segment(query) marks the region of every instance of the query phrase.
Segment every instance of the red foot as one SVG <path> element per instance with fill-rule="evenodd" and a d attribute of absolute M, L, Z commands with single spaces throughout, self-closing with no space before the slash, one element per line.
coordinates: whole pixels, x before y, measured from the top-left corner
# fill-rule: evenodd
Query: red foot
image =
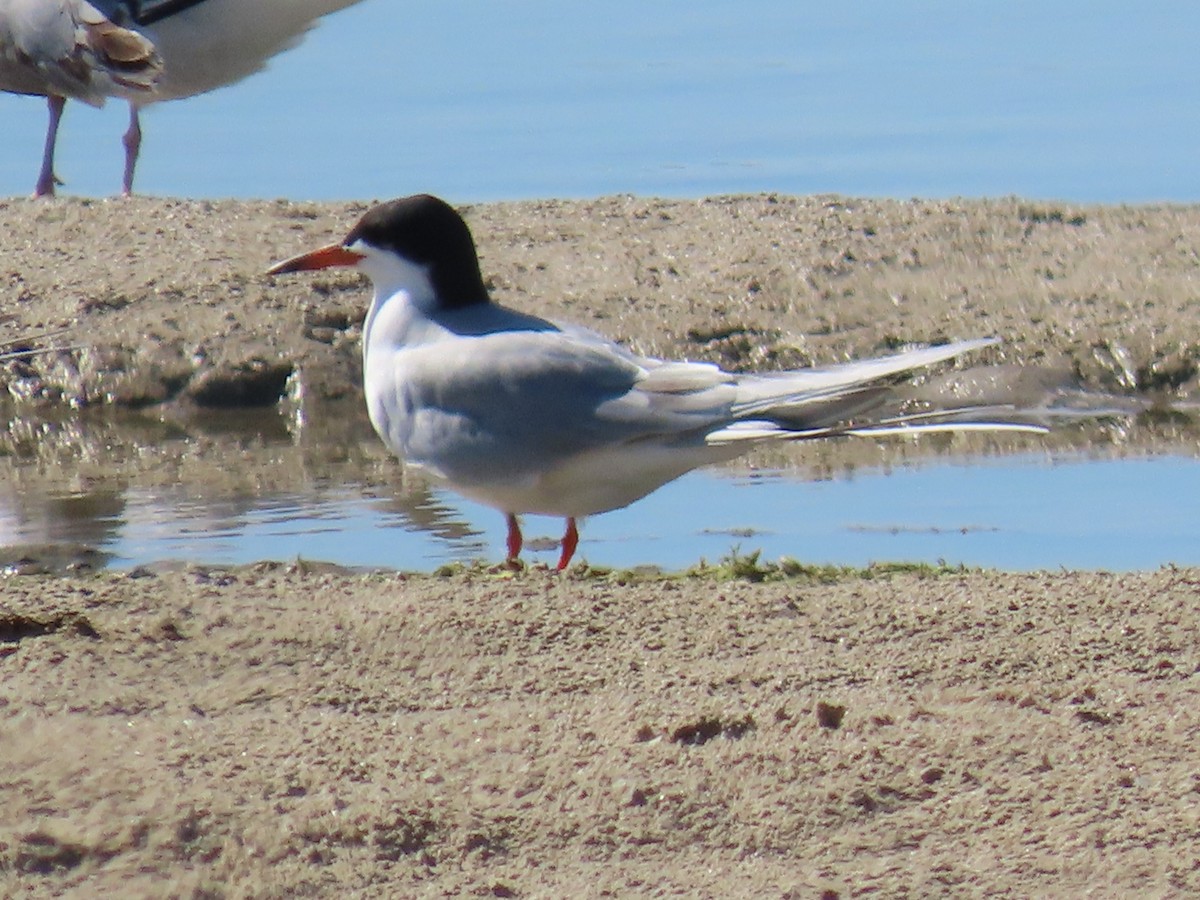
<path fill-rule="evenodd" d="M 508 513 L 507 518 L 508 533 L 507 536 L 507 552 L 508 550 L 507 562 L 514 563 L 518 560 L 523 544 L 523 538 L 521 532 L 519 523 L 515 515 Z"/>
<path fill-rule="evenodd" d="M 577 547 L 579 538 L 575 517 L 567 518 L 567 528 L 562 540 L 560 559 L 557 566 L 557 571 L 563 571 L 569 563 Z"/>

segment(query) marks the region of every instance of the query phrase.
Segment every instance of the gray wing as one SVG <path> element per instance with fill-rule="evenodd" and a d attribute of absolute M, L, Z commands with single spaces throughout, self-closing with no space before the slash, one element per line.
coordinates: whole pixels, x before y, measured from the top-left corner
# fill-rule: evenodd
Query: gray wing
<path fill-rule="evenodd" d="M 386 424 L 396 448 L 409 459 L 428 465 L 453 480 L 519 476 L 525 472 L 536 472 L 572 456 L 610 446 L 648 440 L 670 441 L 677 436 L 705 432 L 726 419 L 735 394 L 731 377 L 706 364 L 642 362 L 600 337 L 561 331 L 502 331 L 399 351 L 390 372 L 393 400 L 380 406 L 411 411 L 407 421 Z"/>
<path fill-rule="evenodd" d="M 722 449 L 767 440 L 800 440 L 828 435 L 909 432 L 925 430 L 1022 427 L 996 420 L 996 408 L 963 407 L 903 416 L 880 415 L 894 377 L 987 346 L 990 340 L 968 341 L 825 368 L 763 375 L 732 375 L 711 364 L 641 359 L 590 331 L 497 331 L 402 351 L 403 362 L 392 372 L 395 395 L 390 407 L 412 410 L 405 435 L 394 434 L 392 443 L 406 458 L 429 465 L 452 480 L 465 482 L 536 474 L 577 455 L 614 446 L 651 442 L 663 446 Z"/>

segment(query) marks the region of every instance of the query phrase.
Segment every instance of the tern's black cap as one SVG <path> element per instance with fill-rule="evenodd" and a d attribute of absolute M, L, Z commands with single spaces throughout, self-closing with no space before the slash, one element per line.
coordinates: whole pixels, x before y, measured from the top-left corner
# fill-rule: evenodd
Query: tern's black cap
<path fill-rule="evenodd" d="M 346 247 L 359 240 L 371 246 L 392 252 L 416 264 L 428 267 L 435 292 L 447 309 L 490 302 L 481 274 L 476 248 L 469 228 L 454 208 L 439 198 L 423 193 L 376 205 L 366 213 L 342 242 Z"/>

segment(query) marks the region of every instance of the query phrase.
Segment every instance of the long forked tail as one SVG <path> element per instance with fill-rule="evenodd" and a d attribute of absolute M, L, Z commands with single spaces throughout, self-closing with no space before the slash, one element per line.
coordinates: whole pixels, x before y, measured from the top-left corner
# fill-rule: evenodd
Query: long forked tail
<path fill-rule="evenodd" d="M 738 420 L 708 435 L 705 443 L 715 446 L 748 441 L 799 440 L 845 435 L 874 436 L 953 431 L 1006 431 L 1043 432 L 1049 430 L 1034 421 L 1022 420 L 1015 406 L 999 404 L 971 404 L 903 412 L 889 402 L 898 399 L 891 380 L 896 376 L 954 358 L 996 343 L 996 339 L 979 339 L 907 351 L 890 356 L 822 368 L 756 376 L 740 380 L 734 412 Z"/>
<path fill-rule="evenodd" d="M 996 431 L 1035 433 L 1048 433 L 1049 427 L 1032 422 L 1020 421 L 1015 406 L 981 405 L 896 415 L 871 423 L 844 423 L 800 429 L 789 429 L 771 421 L 753 420 L 735 423 L 707 436 L 706 444 L 716 446 L 748 441 L 755 442 L 775 440 L 803 440 L 844 436 L 872 436 L 877 437 L 941 432 Z"/>

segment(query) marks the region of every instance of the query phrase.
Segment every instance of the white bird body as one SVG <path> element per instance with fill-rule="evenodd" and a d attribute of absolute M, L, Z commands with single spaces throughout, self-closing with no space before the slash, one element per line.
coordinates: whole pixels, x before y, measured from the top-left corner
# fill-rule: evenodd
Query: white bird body
<path fill-rule="evenodd" d="M 129 4 L 113 0 L 93 0 L 98 7 L 119 23 L 135 30 L 151 41 L 164 61 L 164 71 L 152 95 L 138 100 L 139 105 L 194 96 L 237 82 L 263 69 L 271 58 L 297 45 L 320 18 L 354 4 L 361 0 L 202 0 L 156 20 L 141 25 L 128 17 Z M 142 2 L 142 9 L 150 8 L 153 4 Z"/>
<path fill-rule="evenodd" d="M 364 324 L 364 390 L 372 424 L 389 448 L 407 462 L 419 465 L 467 497 L 499 509 L 509 517 L 509 558 L 515 557 L 521 543 L 517 514 L 534 513 L 562 516 L 569 521 L 559 566 L 565 567 L 574 549 L 575 519 L 625 506 L 698 466 L 731 459 L 765 441 L 967 428 L 1044 430 L 996 418 L 997 410 L 969 407 L 881 417 L 879 413 L 892 394 L 891 377 L 947 360 L 994 343 L 988 339 L 965 341 L 825 368 L 765 374 L 731 374 L 709 363 L 672 362 L 642 357 L 593 332 L 528 315 L 491 303 L 482 281 L 471 235 L 457 213 L 436 198 L 420 196 L 384 204 L 368 212 L 343 242 L 280 263 L 270 273 L 350 265 L 367 274 L 376 288 Z"/>
<path fill-rule="evenodd" d="M 574 330 L 550 330 L 543 321 L 496 306 L 455 311 L 436 322 L 417 312 L 411 302 L 395 295 L 376 295 L 373 318 L 365 340 L 364 384 L 371 421 L 390 450 L 479 502 L 508 511 L 579 517 L 623 507 L 700 464 L 734 456 L 741 450 L 709 446 L 688 436 L 713 418 L 708 408 L 733 392 L 713 384 L 701 402 L 682 394 L 677 410 L 652 410 L 653 370 Z M 540 438 L 526 445 L 523 436 L 531 432 Z"/>
<path fill-rule="evenodd" d="M 124 193 L 130 193 L 141 141 L 140 110 L 151 103 L 189 97 L 232 84 L 264 68 L 271 57 L 296 45 L 321 17 L 349 6 L 361 0 L 93 0 L 0 0 L 0 90 L 48 97 L 50 118 L 42 166 L 34 194 L 54 194 L 53 156 L 58 125 L 67 98 L 101 107 L 109 96 L 130 102 L 130 125 L 123 139 L 125 150 Z"/>
<path fill-rule="evenodd" d="M 377 287 L 364 327 L 364 384 L 371 423 L 391 450 L 478 502 L 505 510 L 578 518 L 624 507 L 695 467 L 736 458 L 755 443 L 824 434 L 831 425 L 844 425 L 844 411 L 857 404 L 863 384 L 961 355 L 992 342 L 983 340 L 912 351 L 889 358 L 771 376 L 734 375 L 708 363 L 670 362 L 636 357 L 620 346 L 586 330 L 553 323 L 492 304 L 433 313 L 410 292 Z M 779 416 L 791 407 L 794 424 L 788 428 L 760 415 Z"/>

